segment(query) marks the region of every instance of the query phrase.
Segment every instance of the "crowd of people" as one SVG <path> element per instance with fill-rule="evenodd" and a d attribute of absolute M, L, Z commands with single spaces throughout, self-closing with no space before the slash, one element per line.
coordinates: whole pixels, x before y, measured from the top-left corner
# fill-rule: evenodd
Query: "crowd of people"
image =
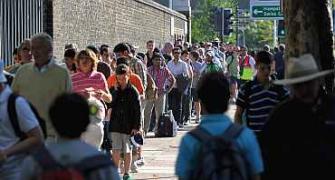
<path fill-rule="evenodd" d="M 53 54 L 53 40 L 47 33 L 40 33 L 22 42 L 13 55 L 13 65 L 0 69 L 0 177 L 4 179 L 37 179 L 41 173 L 49 168 L 72 165 L 84 169 L 80 164 L 88 159 L 97 167 L 88 167 L 94 170 L 85 174 L 88 179 L 119 179 L 119 174 L 123 174 L 123 179 L 130 179 L 130 172 L 138 172 L 138 167 L 145 164 L 142 150 L 143 140 L 152 132 L 158 132 L 158 122 L 162 114 L 171 110 L 179 129 L 183 129 L 192 119 L 211 135 L 221 135 L 232 123 L 246 125 L 237 141 L 249 165 L 249 170 L 254 179 L 259 179 L 263 170 L 269 179 L 283 179 L 290 173 L 295 174 L 294 167 L 301 167 L 304 158 L 319 157 L 322 149 L 315 145 L 320 139 L 329 148 L 333 148 L 329 138 L 333 131 L 326 124 L 330 118 L 315 122 L 320 112 L 314 110 L 314 104 L 321 96 L 317 78 L 328 74 L 333 71 L 318 71 L 315 61 L 311 55 L 307 55 L 287 61 L 289 79 L 284 79 L 285 64 L 283 58 L 285 47 L 280 45 L 271 52 L 268 45 L 258 52 L 249 51 L 245 45 L 240 47 L 229 43 L 225 44 L 216 39 L 212 42 L 190 44 L 179 39 L 174 42 L 166 42 L 161 50 L 157 47 L 153 39 L 146 42 L 147 51 L 142 53 L 132 44 L 123 42 L 113 46 L 105 44 L 100 46 L 90 45 L 81 50 L 74 44 L 65 44 L 64 57 L 57 59 Z M 182 180 L 191 177 L 196 164 L 196 155 L 200 147 L 199 143 L 191 134 L 187 134 L 182 140 L 176 166 L 176 173 Z M 237 105 L 234 121 L 224 115 L 230 103 Z M 11 94 L 19 95 L 15 103 L 14 110 L 8 105 Z M 333 168 L 332 155 L 324 154 L 324 161 Z M 300 129 L 299 122 L 307 124 L 301 135 L 296 136 Z M 295 162 L 285 166 L 285 173 L 280 173 L 281 163 Z M 328 170 L 321 165 L 317 172 Z M 307 67 L 298 63 L 310 61 Z M 51 165 L 46 163 L 43 158 L 55 163 Z M 303 167 L 312 171 L 314 166 Z M 17 121 L 12 120 L 13 114 L 17 117 Z M 289 160 L 285 155 L 292 152 Z M 303 150 L 302 156 L 297 154 Z M 136 142 L 130 141 L 136 137 Z M 24 135 L 19 137 L 18 132 Z M 292 90 L 287 89 L 292 85 Z M 310 173 L 311 177 L 316 174 Z"/>

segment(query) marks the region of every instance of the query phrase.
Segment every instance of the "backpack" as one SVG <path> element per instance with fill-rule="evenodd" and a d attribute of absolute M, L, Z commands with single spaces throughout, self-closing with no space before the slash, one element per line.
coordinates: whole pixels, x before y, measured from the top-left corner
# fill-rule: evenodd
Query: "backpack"
<path fill-rule="evenodd" d="M 177 134 L 177 124 L 175 120 L 173 115 L 172 110 L 170 110 L 162 114 L 159 118 L 157 127 L 157 131 L 155 134 L 156 137 L 175 137 Z"/>
<path fill-rule="evenodd" d="M 16 100 L 19 96 L 19 95 L 13 93 L 9 96 L 8 101 L 8 103 L 7 108 L 10 121 L 13 128 L 16 136 L 20 138 L 21 141 L 27 138 L 26 134 L 23 132 L 19 126 L 19 122 L 18 120 L 16 108 L 15 104 Z M 27 101 L 34 115 L 35 115 L 42 130 L 44 137 L 46 137 L 47 133 L 46 129 L 46 125 L 45 120 L 41 118 L 38 112 L 34 106 L 28 101 Z"/>
<path fill-rule="evenodd" d="M 101 154 L 85 158 L 78 163 L 71 165 L 64 166 L 57 162 L 46 148 L 45 146 L 41 146 L 33 155 L 34 160 L 35 160 L 43 170 L 37 175 L 37 179 L 42 180 L 83 180 L 87 179 L 91 172 L 97 169 L 106 167 L 110 166 L 114 166 L 114 163 L 105 155 Z"/>
<path fill-rule="evenodd" d="M 245 180 L 250 179 L 248 166 L 246 161 L 235 140 L 240 134 L 243 131 L 244 127 L 233 123 L 222 135 L 214 136 L 210 135 L 206 130 L 200 127 L 199 127 L 189 132 L 195 138 L 201 142 L 200 150 L 198 154 L 198 162 L 194 170 L 191 175 L 191 180 L 201 179 L 202 180 Z"/>

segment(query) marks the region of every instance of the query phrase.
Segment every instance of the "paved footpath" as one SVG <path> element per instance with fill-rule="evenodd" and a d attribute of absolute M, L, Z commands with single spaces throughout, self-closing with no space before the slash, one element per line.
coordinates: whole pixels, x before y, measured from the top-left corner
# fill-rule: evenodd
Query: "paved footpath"
<path fill-rule="evenodd" d="M 139 168 L 139 173 L 132 174 L 132 177 L 137 180 L 163 179 L 164 180 L 176 180 L 177 178 L 175 175 L 175 170 L 174 170 L 180 142 L 181 139 L 185 133 L 197 126 L 192 120 L 190 125 L 186 126 L 183 131 L 178 131 L 178 135 L 176 137 L 168 138 L 155 138 L 153 134 L 149 134 L 149 137 L 145 141 L 145 145 L 143 146 L 143 150 L 145 161 L 145 166 Z M 232 118 L 236 109 L 236 106 L 230 106 L 230 110 L 226 113 Z"/>

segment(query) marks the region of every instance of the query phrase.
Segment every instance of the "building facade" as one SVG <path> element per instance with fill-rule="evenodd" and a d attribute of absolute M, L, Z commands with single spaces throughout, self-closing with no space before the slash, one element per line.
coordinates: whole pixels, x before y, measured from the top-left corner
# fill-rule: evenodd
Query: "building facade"
<path fill-rule="evenodd" d="M 139 47 L 139 51 L 145 51 L 145 42 L 150 39 L 155 41 L 158 47 L 162 47 L 166 41 L 173 41 L 178 38 L 185 38 L 188 32 L 187 29 L 188 18 L 182 14 L 151 0 L 98 0 L 94 1 L 90 0 L 0 0 L 1 9 L 0 16 L 1 18 L 2 30 L 7 24 L 17 26 L 7 31 L 0 30 L 1 51 L 0 59 L 4 59 L 6 65 L 11 64 L 11 54 L 14 48 L 18 46 L 23 39 L 31 37 L 32 35 L 43 31 L 48 33 L 54 38 L 54 54 L 58 59 L 62 58 L 64 50 L 64 45 L 68 43 L 73 43 L 77 44 L 79 49 L 83 49 L 88 45 L 97 45 L 106 44 L 113 46 L 119 42 L 129 42 Z M 19 17 L 16 22 L 2 21 L 6 17 L 16 17 L 18 11 L 27 12 L 34 14 L 28 16 L 27 24 L 34 26 L 34 30 L 21 34 L 25 26 L 17 25 L 22 23 Z M 12 10 L 6 11 L 4 10 L 9 7 L 13 6 Z M 8 39 L 13 39 L 9 43 Z"/>

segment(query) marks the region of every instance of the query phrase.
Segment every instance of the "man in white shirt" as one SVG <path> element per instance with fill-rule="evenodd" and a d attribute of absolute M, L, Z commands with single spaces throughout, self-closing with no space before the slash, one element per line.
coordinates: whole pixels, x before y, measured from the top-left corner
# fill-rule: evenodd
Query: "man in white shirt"
<path fill-rule="evenodd" d="M 6 85 L 6 79 L 3 73 L 3 63 L 4 62 L 0 61 L 0 180 L 15 180 L 20 179 L 21 166 L 21 162 L 25 156 L 24 154 L 28 153 L 35 147 L 41 145 L 43 140 L 42 133 L 39 126 L 38 122 L 28 103 L 25 99 L 21 97 L 17 97 L 15 101 L 15 105 L 17 117 L 18 124 L 20 129 L 26 136 L 26 138 L 22 139 L 16 135 L 8 113 L 8 99 L 12 92 L 12 91 L 8 85 Z"/>
<path fill-rule="evenodd" d="M 177 123 L 178 123 L 179 127 L 183 127 L 183 122 L 181 118 L 182 108 L 182 95 L 186 88 L 187 88 L 187 84 L 184 83 L 188 81 L 186 80 L 191 78 L 191 76 L 186 63 L 180 59 L 181 55 L 181 49 L 177 47 L 173 49 L 173 56 L 174 56 L 173 60 L 168 62 L 167 66 L 168 68 L 172 73 L 176 79 L 178 81 L 176 82 L 168 96 L 169 110 L 170 108 L 173 112 L 174 118 Z"/>

